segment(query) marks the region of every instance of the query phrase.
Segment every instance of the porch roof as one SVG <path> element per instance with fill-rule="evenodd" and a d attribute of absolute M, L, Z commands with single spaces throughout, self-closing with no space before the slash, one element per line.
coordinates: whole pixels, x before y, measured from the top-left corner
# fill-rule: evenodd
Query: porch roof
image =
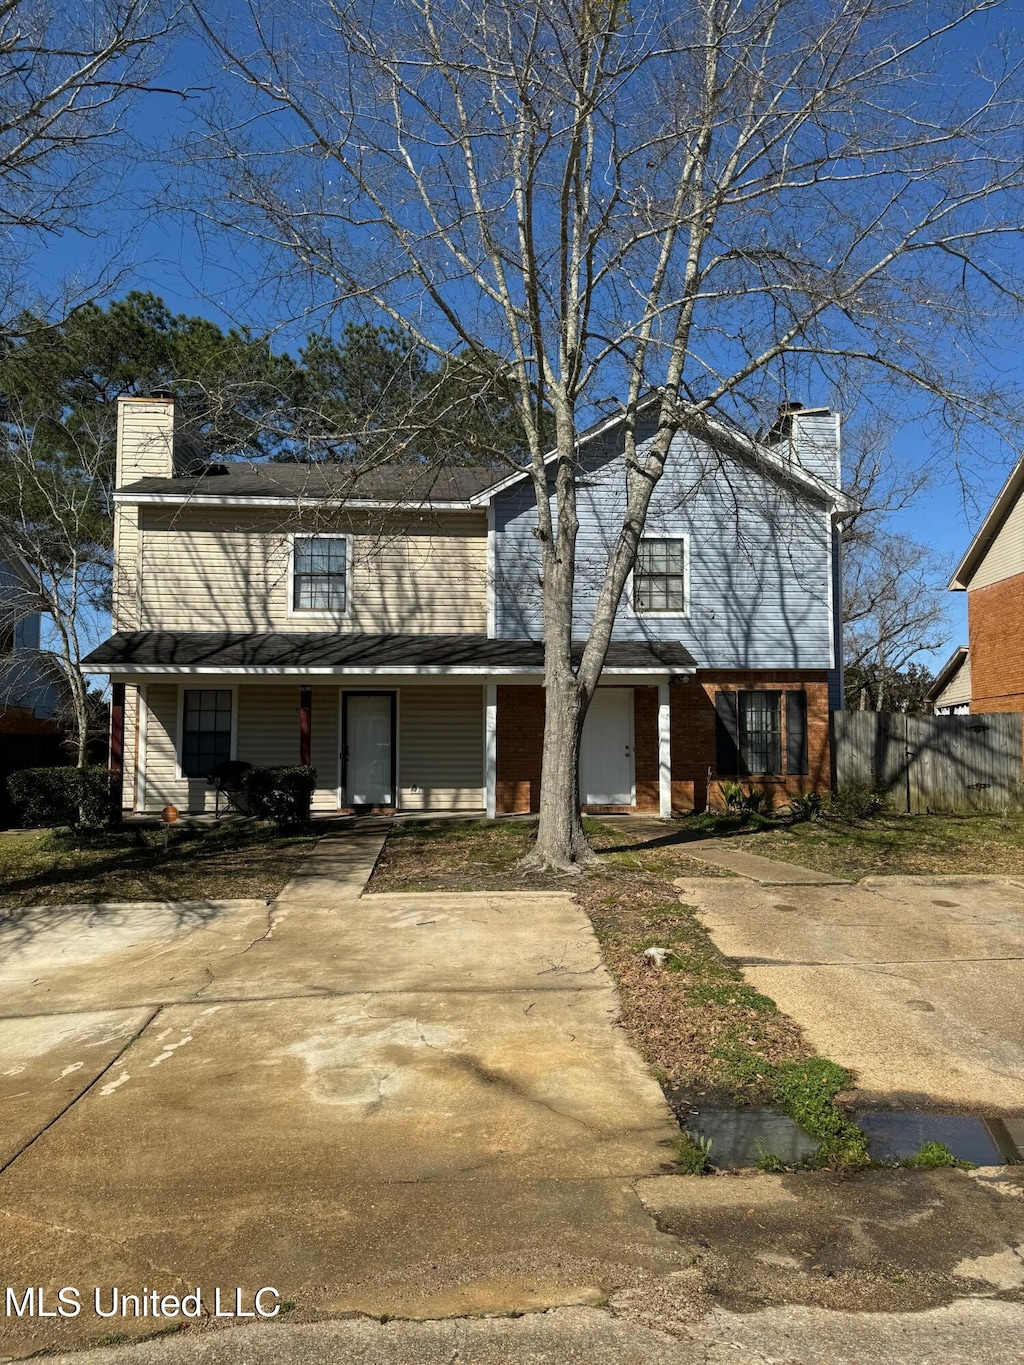
<path fill-rule="evenodd" d="M 92 673 L 188 674 L 192 673 L 311 674 L 510 675 L 543 673 L 543 646 L 539 641 L 491 638 L 472 634 L 423 635 L 393 634 L 384 635 L 283 632 L 181 632 L 145 631 L 117 634 L 86 656 L 82 669 Z M 696 671 L 696 660 L 680 643 L 671 641 L 614 641 L 609 645 L 605 674 L 683 675 Z M 583 642 L 576 642 L 572 650 L 577 661 L 583 653 Z"/>

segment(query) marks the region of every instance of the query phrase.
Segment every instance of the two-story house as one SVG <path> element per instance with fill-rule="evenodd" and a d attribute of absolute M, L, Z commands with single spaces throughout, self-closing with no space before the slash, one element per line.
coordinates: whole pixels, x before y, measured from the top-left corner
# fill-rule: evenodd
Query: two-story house
<path fill-rule="evenodd" d="M 205 463 L 176 448 L 171 400 L 126 398 L 120 404 L 115 510 L 114 634 L 86 663 L 113 681 L 114 763 L 124 762 L 124 808 L 149 813 L 169 803 L 189 812 L 212 808 L 208 775 L 222 761 L 316 765 L 315 809 L 524 812 L 538 805 L 543 724 L 543 665 L 535 503 L 530 479 L 472 467 L 437 470 L 404 463 L 356 476 L 340 465 Z M 838 521 L 849 506 L 839 486 L 839 423 L 833 413 L 790 406 L 764 440 L 677 438 L 653 502 L 639 559 L 620 610 L 602 682 L 585 727 L 581 765 L 582 798 L 590 809 L 671 813 L 715 801 L 720 779 L 742 777 L 783 796 L 829 784 L 828 706 L 841 704 Z M 581 438 L 577 621 L 583 639 L 607 551 L 622 511 L 623 465 L 620 418 L 610 418 Z"/>
<path fill-rule="evenodd" d="M 958 647 L 939 671 L 928 695 L 938 714 L 1024 711 L 1024 457 L 1015 466 L 966 551 L 951 580 L 950 590 L 967 593 L 969 645 Z"/>

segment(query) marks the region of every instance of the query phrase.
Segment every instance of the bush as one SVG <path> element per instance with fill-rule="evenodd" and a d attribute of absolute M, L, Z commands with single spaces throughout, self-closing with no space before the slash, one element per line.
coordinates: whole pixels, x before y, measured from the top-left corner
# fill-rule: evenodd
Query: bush
<path fill-rule="evenodd" d="M 827 806 L 822 809 L 821 816 L 842 823 L 849 823 L 870 818 L 884 811 L 887 806 L 886 798 L 878 788 L 865 783 L 848 783 L 838 790 L 832 792 Z"/>
<path fill-rule="evenodd" d="M 257 818 L 269 820 L 280 828 L 299 826 L 309 822 L 312 797 L 317 781 L 317 770 L 311 766 L 284 766 L 280 767 L 253 767 L 244 773 L 241 780 L 251 814 Z"/>
<path fill-rule="evenodd" d="M 727 812 L 747 816 L 770 816 L 774 801 L 774 795 L 771 790 L 750 787 L 747 791 L 737 782 L 725 779 L 718 784 Z"/>
<path fill-rule="evenodd" d="M 8 792 L 24 823 L 30 826 L 66 826 L 73 830 L 101 827 L 109 823 L 111 808 L 111 782 L 108 770 L 102 767 L 81 768 L 65 766 L 23 769 L 10 775 L 7 782 Z"/>

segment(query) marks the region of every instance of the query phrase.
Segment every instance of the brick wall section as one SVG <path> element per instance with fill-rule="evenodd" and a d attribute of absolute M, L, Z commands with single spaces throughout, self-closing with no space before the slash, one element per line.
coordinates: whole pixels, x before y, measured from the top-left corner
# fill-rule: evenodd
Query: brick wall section
<path fill-rule="evenodd" d="M 544 719 L 544 691 L 542 687 L 506 686 L 497 688 L 496 775 L 496 808 L 499 813 L 522 813 L 539 810 Z M 632 811 L 657 812 L 659 808 L 657 715 L 658 711 L 658 688 L 640 687 L 634 689 L 634 728 L 636 807 L 586 807 L 595 812 L 611 813 Z"/>
<path fill-rule="evenodd" d="M 1024 711 L 1024 572 L 981 588 L 970 590 L 968 594 L 969 642 L 971 667 L 971 713 Z"/>
<path fill-rule="evenodd" d="M 772 793 L 776 807 L 795 795 L 814 790 L 827 791 L 830 786 L 828 680 L 826 672 L 704 671 L 687 681 L 673 684 L 670 690 L 672 715 L 672 809 L 686 812 L 722 806 L 716 762 L 715 696 L 720 689 L 766 689 L 783 691 L 803 689 L 807 692 L 808 775 L 743 779 L 743 786 L 764 788 Z M 785 756 L 785 736 L 783 732 L 783 752 Z"/>
<path fill-rule="evenodd" d="M 715 762 L 715 695 L 720 687 L 789 690 L 804 688 L 808 696 L 808 776 L 751 779 L 750 784 L 771 789 L 777 805 L 804 791 L 829 789 L 830 777 L 827 673 L 747 672 L 705 673 L 670 688 L 672 737 L 672 805 L 678 811 L 704 810 L 708 803 L 721 805 Z M 498 813 L 523 813 L 539 809 L 545 695 L 541 687 L 506 686 L 497 688 L 496 779 L 496 806 Z M 655 686 L 634 688 L 636 811 L 657 812 L 659 808 L 658 759 L 658 690 Z M 622 807 L 599 807 L 595 813 L 631 809 Z"/>
<path fill-rule="evenodd" d="M 497 691 L 496 741 L 496 808 L 499 813 L 522 813 L 539 810 L 539 804 L 544 718 L 544 691 L 542 687 L 498 686 Z"/>

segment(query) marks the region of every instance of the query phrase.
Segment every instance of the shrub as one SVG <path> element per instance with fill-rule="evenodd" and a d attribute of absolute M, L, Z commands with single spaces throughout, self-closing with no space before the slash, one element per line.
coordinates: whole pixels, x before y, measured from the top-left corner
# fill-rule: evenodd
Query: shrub
<path fill-rule="evenodd" d="M 832 792 L 827 806 L 821 811 L 824 817 L 840 823 L 850 823 L 877 815 L 886 809 L 887 803 L 885 796 L 877 787 L 864 783 L 848 783 L 838 790 Z"/>
<path fill-rule="evenodd" d="M 774 800 L 772 790 L 753 788 L 745 790 L 740 783 L 725 779 L 718 784 L 727 812 L 745 815 L 767 815 L 771 812 Z"/>
<path fill-rule="evenodd" d="M 241 778 L 251 814 L 258 818 L 269 820 L 280 828 L 299 826 L 308 822 L 312 798 L 317 783 L 317 772 L 313 766 L 283 766 L 279 767 L 254 767 L 245 772 Z"/>
<path fill-rule="evenodd" d="M 66 826 L 74 830 L 101 827 L 109 822 L 111 807 L 111 784 L 108 769 L 101 767 L 82 768 L 63 766 L 23 769 L 10 775 L 7 782 L 8 792 L 24 823 L 30 826 Z"/>
<path fill-rule="evenodd" d="M 789 805 L 790 818 L 795 822 L 810 821 L 818 819 L 822 809 L 822 800 L 820 795 L 816 790 L 791 798 Z"/>

